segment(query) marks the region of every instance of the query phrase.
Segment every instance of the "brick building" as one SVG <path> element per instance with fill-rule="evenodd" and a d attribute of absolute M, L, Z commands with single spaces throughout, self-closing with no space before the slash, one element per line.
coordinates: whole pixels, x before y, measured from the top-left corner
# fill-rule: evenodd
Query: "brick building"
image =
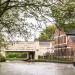
<path fill-rule="evenodd" d="M 75 47 L 75 36 L 71 34 L 74 34 L 71 32 L 70 31 L 67 35 L 62 29 L 61 31 L 58 29 L 56 29 L 54 36 L 54 52 L 56 56 L 73 56 L 74 55 Z M 74 31 L 73 30 L 73 32 L 74 32 Z"/>

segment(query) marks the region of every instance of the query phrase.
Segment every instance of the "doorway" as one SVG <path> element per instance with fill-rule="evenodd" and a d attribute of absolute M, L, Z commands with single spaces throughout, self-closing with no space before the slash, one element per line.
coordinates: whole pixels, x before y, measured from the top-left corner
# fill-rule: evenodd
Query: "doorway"
<path fill-rule="evenodd" d="M 29 58 L 30 60 L 35 59 L 35 52 L 29 52 Z"/>

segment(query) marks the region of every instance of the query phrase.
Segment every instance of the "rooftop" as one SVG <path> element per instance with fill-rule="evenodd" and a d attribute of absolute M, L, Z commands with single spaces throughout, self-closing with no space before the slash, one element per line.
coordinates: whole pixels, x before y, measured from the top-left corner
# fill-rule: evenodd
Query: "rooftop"
<path fill-rule="evenodd" d="M 75 33 L 75 30 L 73 30 L 65 34 L 72 36 L 73 35 L 74 37 Z"/>

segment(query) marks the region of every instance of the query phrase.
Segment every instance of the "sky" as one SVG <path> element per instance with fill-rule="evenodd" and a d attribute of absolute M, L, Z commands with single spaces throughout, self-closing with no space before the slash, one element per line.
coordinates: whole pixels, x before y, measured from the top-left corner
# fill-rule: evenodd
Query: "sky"
<path fill-rule="evenodd" d="M 29 39 L 29 41 L 34 41 L 34 39 L 39 37 L 40 31 L 42 31 L 43 28 L 45 28 L 46 26 L 48 26 L 48 25 L 54 25 L 53 19 L 52 18 L 50 18 L 50 21 L 47 22 L 46 24 L 45 23 L 41 22 L 42 28 L 40 28 L 39 30 L 37 30 L 34 32 L 34 31 L 31 32 L 32 34 L 31 38 Z M 32 19 L 28 18 L 28 20 L 27 20 L 30 23 L 34 24 L 34 25 L 37 25 L 37 21 L 33 18 Z M 16 37 L 16 39 L 23 41 L 24 39 L 20 37 L 20 38 L 18 38 Z M 51 22 L 50 22 L 51 21 Z"/>
<path fill-rule="evenodd" d="M 39 37 L 39 35 L 43 28 L 44 28 L 49 25 L 54 25 L 53 19 L 51 18 L 49 18 L 50 21 L 45 22 L 47 23 L 41 22 L 42 27 L 36 30 L 32 30 L 31 32 L 32 36 L 27 40 L 29 41 L 34 41 L 34 39 Z M 18 38 L 18 35 L 17 35 L 13 38 L 14 37 L 10 38 L 10 40 L 15 41 L 25 41 L 25 38 L 19 36 Z M 36 20 L 34 19 L 36 18 L 27 18 L 27 21 L 30 25 L 32 23 L 34 25 L 38 25 Z M 8 40 L 9 40 L 9 36 L 10 37 L 8 34 L 4 33 Z"/>
<path fill-rule="evenodd" d="M 35 18 L 35 17 L 25 19 L 25 22 L 28 22 L 28 24 L 33 24 L 33 25 L 38 27 L 38 24 L 42 25 L 40 26 L 42 27 L 36 30 L 32 30 L 30 31 L 32 35 L 29 39 L 29 41 L 33 41 L 34 39 L 39 37 L 40 31 L 42 31 L 42 29 L 49 25 L 54 25 L 54 23 L 53 19 L 47 16 L 44 17 L 48 18 L 49 19 L 43 22 L 44 21 L 42 21 L 38 23 L 37 22 Z M 10 38 L 10 40 L 17 41 L 24 41 L 26 39 L 22 37 L 17 37 L 17 34 L 14 38 Z M 24 14 L 27 15 L 21 11 L 19 11 L 21 19 L 22 18 L 24 17 Z M 8 37 L 10 36 L 6 34 L 4 35 L 7 36 L 8 40 L 9 38 Z M 45 9 L 44 12 L 48 10 L 46 9 Z M 23 1 L 21 0 L 20 0 L 18 1 Z M 38 14 L 37 14 L 38 16 L 40 15 Z M 42 14 L 43 15 L 46 13 Z M 36 13 L 36 12 L 35 11 L 35 13 Z M 40 16 L 40 18 L 41 18 L 41 17 Z M 44 18 L 44 20 L 45 20 L 45 19 Z"/>

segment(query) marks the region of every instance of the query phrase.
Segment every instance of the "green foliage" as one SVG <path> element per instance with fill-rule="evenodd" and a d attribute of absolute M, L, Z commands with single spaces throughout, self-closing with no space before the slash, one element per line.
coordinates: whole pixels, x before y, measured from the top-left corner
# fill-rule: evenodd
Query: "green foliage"
<path fill-rule="evenodd" d="M 38 59 L 42 61 L 42 60 L 46 61 L 50 61 L 61 62 L 61 61 L 64 62 L 73 62 L 73 57 L 67 58 L 69 57 L 64 58 L 63 56 L 57 56 L 51 55 L 48 55 L 44 56 L 38 56 Z"/>
<path fill-rule="evenodd" d="M 0 62 L 5 62 L 6 60 L 6 59 L 0 52 Z"/>
<path fill-rule="evenodd" d="M 7 52 L 6 54 L 6 58 L 27 58 L 27 53 L 25 52 L 19 53 L 21 52 Z"/>
<path fill-rule="evenodd" d="M 53 35 L 55 31 L 55 26 L 53 25 L 51 25 L 49 26 L 44 29 L 43 30 L 40 34 L 39 39 L 41 41 L 45 41 L 52 40 L 53 39 Z"/>
<path fill-rule="evenodd" d="M 61 29 L 63 28 L 65 32 L 69 32 L 70 30 L 75 29 L 75 1 L 71 0 L 65 0 L 67 1 L 61 0 L 60 1 L 59 0 L 57 4 L 52 6 L 51 8 L 52 12 L 52 16 L 55 20 L 56 24 L 57 27 Z"/>
<path fill-rule="evenodd" d="M 47 34 L 43 33 L 41 33 L 39 39 L 39 41 L 46 41 L 48 38 Z"/>
<path fill-rule="evenodd" d="M 71 31 L 69 30 L 75 29 L 75 1 L 73 0 L 54 0 L 56 1 L 50 0 L 0 0 L 0 32 L 3 31 L 5 31 L 11 34 L 16 36 L 16 34 L 18 34 L 26 38 L 27 39 L 31 36 L 31 32 L 40 28 L 41 27 L 41 23 L 39 23 L 43 21 L 45 23 L 50 20 L 49 19 L 48 17 L 52 17 L 55 21 L 56 23 L 55 25 L 60 28 L 62 28 L 66 31 L 65 32 Z M 33 19 L 37 20 L 38 25 L 35 25 L 31 23 L 28 23 L 27 20 L 26 22 L 27 18 L 31 18 L 29 19 L 35 18 Z M 46 37 L 44 38 L 47 39 L 48 37 L 47 38 L 45 33 L 44 35 L 41 35 Z M 52 14 L 51 12 L 52 10 Z"/>
<path fill-rule="evenodd" d="M 3 34 L 1 32 L 0 34 L 0 51 L 2 47 L 3 48 L 7 48 L 7 43 L 5 42 L 5 38 Z"/>
<path fill-rule="evenodd" d="M 25 39 L 29 39 L 29 38 L 31 35 L 31 31 L 37 30 L 37 29 L 41 27 L 40 22 L 39 24 L 40 21 L 40 17 L 42 18 L 43 18 L 42 12 L 45 12 L 43 13 L 47 12 L 48 13 L 48 11 L 43 11 L 45 7 L 47 7 L 47 5 L 44 5 L 49 2 L 45 0 L 44 1 L 38 0 L 0 0 L 0 32 L 3 31 L 8 32 L 6 33 L 10 34 L 11 37 L 11 34 L 14 38 L 15 37 L 17 33 L 18 35 L 19 33 L 20 37 L 24 37 Z M 36 23 L 36 25 L 26 21 L 30 19 L 32 19 L 37 20 L 38 26 Z M 48 10 L 50 11 L 49 8 Z M 46 15 L 47 15 L 47 14 L 43 14 Z M 44 8 L 42 8 L 43 6 Z M 40 16 L 39 18 L 39 14 Z"/>

